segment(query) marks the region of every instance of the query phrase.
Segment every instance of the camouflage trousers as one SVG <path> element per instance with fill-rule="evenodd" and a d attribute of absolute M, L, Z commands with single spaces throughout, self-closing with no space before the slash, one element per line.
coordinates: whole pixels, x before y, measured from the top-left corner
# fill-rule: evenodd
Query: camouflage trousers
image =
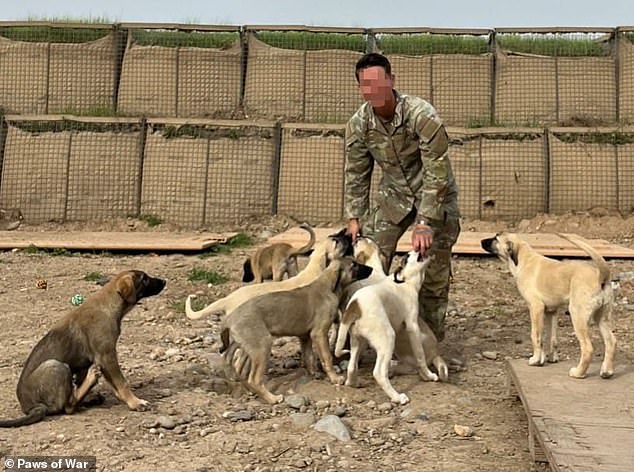
<path fill-rule="evenodd" d="M 459 211 L 457 201 L 453 200 L 445 204 L 444 219 L 429 222 L 434 232 L 433 242 L 429 252 L 435 256 L 427 268 L 424 281 L 419 294 L 419 315 L 427 322 L 440 342 L 444 337 L 444 326 L 448 303 L 449 286 L 451 275 L 451 250 L 457 239 L 460 232 Z M 404 233 L 416 220 L 417 212 L 414 208 L 401 222 L 395 224 L 386 218 L 379 207 L 372 210 L 362 223 L 362 234 L 374 239 L 382 250 L 384 269 L 388 271 L 392 261 L 398 240 Z"/>

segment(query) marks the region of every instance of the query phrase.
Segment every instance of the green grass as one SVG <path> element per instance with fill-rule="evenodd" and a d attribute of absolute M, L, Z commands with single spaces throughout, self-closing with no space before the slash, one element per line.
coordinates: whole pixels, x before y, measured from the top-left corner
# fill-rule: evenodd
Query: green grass
<path fill-rule="evenodd" d="M 219 254 L 229 254 L 233 249 L 237 248 L 250 246 L 254 243 L 251 237 L 244 233 L 238 233 L 237 235 L 230 239 L 227 243 L 214 245 L 210 247 L 205 251 L 199 254 L 198 256 L 200 259 L 204 259 L 215 256 Z"/>
<path fill-rule="evenodd" d="M 72 43 L 80 43 L 93 41 L 107 36 L 112 30 L 107 28 L 103 29 L 75 28 L 69 27 L 57 28 L 45 26 L 17 26 L 13 27 L 0 27 L 0 36 L 16 41 L 35 42 Z M 91 23 L 86 21 L 85 23 Z"/>
<path fill-rule="evenodd" d="M 40 248 L 34 245 L 30 245 L 27 247 L 22 249 L 21 252 L 32 255 L 37 254 L 43 254 L 51 256 L 62 256 L 73 257 L 79 254 L 78 253 L 74 253 L 64 248 Z"/>
<path fill-rule="evenodd" d="M 49 110 L 50 115 L 51 114 L 70 115 L 81 116 L 104 117 L 108 117 L 117 115 L 113 106 L 114 105 L 95 105 L 80 109 L 71 107 L 59 109 L 53 109 Z"/>
<path fill-rule="evenodd" d="M 552 56 L 568 57 L 591 56 L 605 56 L 609 55 L 609 50 L 606 44 L 590 39 L 572 38 L 560 37 L 549 35 L 533 35 L 501 34 L 497 36 L 497 43 L 503 49 L 519 53 Z"/>
<path fill-rule="evenodd" d="M 155 227 L 160 225 L 163 221 L 159 216 L 150 214 L 141 214 L 138 218 L 139 220 L 144 222 L 150 227 Z"/>
<path fill-rule="evenodd" d="M 366 41 L 363 35 L 359 34 L 333 33 L 320 33 L 301 31 L 262 31 L 255 34 L 258 39 L 273 47 L 289 49 L 306 50 L 339 49 L 366 52 Z"/>
<path fill-rule="evenodd" d="M 194 282 L 203 282 L 214 285 L 221 284 L 226 282 L 230 279 L 222 274 L 214 271 L 210 271 L 200 268 L 193 268 L 188 274 L 188 280 Z"/>
<path fill-rule="evenodd" d="M 488 42 L 488 37 L 460 35 L 451 35 L 420 33 L 415 34 L 384 34 L 378 35 L 377 42 L 378 48 L 385 54 L 427 55 L 430 54 L 483 54 L 489 51 Z"/>
<path fill-rule="evenodd" d="M 83 280 L 90 282 L 96 282 L 102 280 L 106 277 L 103 273 L 99 272 L 90 272 L 84 276 Z"/>
<path fill-rule="evenodd" d="M 212 302 L 207 297 L 203 297 L 197 296 L 191 300 L 191 306 L 194 311 L 200 311 Z M 181 300 L 174 300 L 169 303 L 169 307 L 175 312 L 185 314 L 185 299 Z"/>
<path fill-rule="evenodd" d="M 145 30 L 133 30 L 132 34 L 135 41 L 141 45 L 148 45 L 171 47 L 225 48 L 227 48 L 239 41 L 240 37 L 238 32 L 225 32 L 167 31 Z"/>

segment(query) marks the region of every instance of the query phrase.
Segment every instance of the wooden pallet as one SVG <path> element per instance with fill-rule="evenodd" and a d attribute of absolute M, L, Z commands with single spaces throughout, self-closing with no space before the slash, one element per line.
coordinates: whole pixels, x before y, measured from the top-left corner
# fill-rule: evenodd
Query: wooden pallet
<path fill-rule="evenodd" d="M 586 253 L 568 241 L 553 233 L 524 233 L 519 235 L 524 239 L 540 253 L 544 255 L 559 257 L 587 257 Z M 484 238 L 492 237 L 494 233 L 476 232 L 462 232 L 453 248 L 453 254 L 474 255 L 486 255 L 487 253 L 481 248 L 480 241 Z M 590 243 L 604 258 L 634 258 L 634 250 L 621 246 L 613 244 L 601 239 L 591 239 Z M 305 230 L 295 227 L 268 239 L 269 243 L 280 242 L 285 242 L 297 247 L 303 246 L 309 238 Z M 411 232 L 407 231 L 400 239 L 397 246 L 397 252 L 404 253 L 411 250 Z M 317 241 L 321 241 L 331 234 L 336 232 L 341 228 L 315 228 Z"/>
<path fill-rule="evenodd" d="M 34 247 L 45 249 L 54 249 L 61 248 L 71 250 L 98 250 L 105 251 L 110 250 L 133 251 L 137 250 L 160 251 L 191 251 L 204 250 L 214 245 L 225 243 L 238 233 L 211 233 L 189 234 L 176 234 L 164 232 L 36 232 L 14 231 L 0 231 L 0 249 L 8 249 Z"/>
<path fill-rule="evenodd" d="M 576 364 L 571 361 L 539 367 L 529 367 L 526 359 L 507 360 L 507 374 L 509 393 L 520 398 L 526 414 L 529 428 L 528 444 L 533 460 L 548 463 L 553 472 L 629 472 L 634 470 L 634 390 L 634 366 L 630 364 L 623 366 L 617 364 L 615 376 L 607 380 L 599 378 L 600 359 L 594 359 L 586 379 L 573 379 L 568 376 L 568 369 Z"/>

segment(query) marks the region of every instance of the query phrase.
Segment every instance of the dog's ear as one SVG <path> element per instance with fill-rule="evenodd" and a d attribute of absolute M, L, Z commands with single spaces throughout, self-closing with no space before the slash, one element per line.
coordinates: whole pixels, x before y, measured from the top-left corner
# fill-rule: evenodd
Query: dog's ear
<path fill-rule="evenodd" d="M 130 273 L 124 275 L 117 279 L 116 284 L 116 290 L 126 303 L 132 305 L 136 303 L 137 297 L 135 279 L 134 275 Z"/>
<path fill-rule="evenodd" d="M 243 266 L 243 276 L 242 281 L 245 282 L 250 282 L 254 280 L 254 274 L 252 270 L 251 259 L 247 258 Z"/>
<path fill-rule="evenodd" d="M 515 244 L 512 242 L 507 240 L 506 243 L 506 247 L 509 258 L 513 261 L 514 265 L 518 265 L 517 251 L 516 248 Z"/>

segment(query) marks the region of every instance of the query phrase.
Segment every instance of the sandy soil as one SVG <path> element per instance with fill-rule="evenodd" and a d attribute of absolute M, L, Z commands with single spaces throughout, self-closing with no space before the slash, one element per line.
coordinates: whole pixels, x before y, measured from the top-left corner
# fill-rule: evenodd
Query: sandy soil
<path fill-rule="evenodd" d="M 276 343 L 268 376 L 270 387 L 293 398 L 292 405 L 267 406 L 223 377 L 218 350 L 218 317 L 189 322 L 182 312 L 185 295 L 196 292 L 210 301 L 240 286 L 242 262 L 254 245 L 203 258 L 200 254 L 54 254 L 11 251 L 0 253 L 0 371 L 0 418 L 16 417 L 20 412 L 14 389 L 23 363 L 33 346 L 62 314 L 71 309 L 70 299 L 76 292 L 87 296 L 99 289 L 98 284 L 83 279 L 90 273 L 113 274 L 133 267 L 169 280 L 161 295 L 143 301 L 125 317 L 118 350 L 121 365 L 136 394 L 152 403 L 151 411 L 131 412 L 114 397 L 102 381 L 95 389 L 106 397 L 103 405 L 82 410 L 71 416 L 57 416 L 27 427 L 0 430 L 0 455 L 96 455 L 99 471 L 273 471 L 298 470 L 323 471 L 546 471 L 546 465 L 532 463 L 527 446 L 527 421 L 520 402 L 506 393 L 505 359 L 527 357 L 530 353 L 528 313 L 505 267 L 492 257 L 456 257 L 446 340 L 440 345 L 443 356 L 464 359 L 465 369 L 451 372 L 449 383 L 428 383 L 411 374 L 393 378 L 396 388 L 409 394 L 411 404 L 393 407 L 371 378 L 372 353 L 363 357 L 360 389 L 333 386 L 324 378 L 313 379 L 302 369 L 297 341 L 287 338 Z M 526 232 L 567 231 L 634 247 L 634 217 L 595 213 L 560 216 L 543 215 L 516 223 L 463 221 L 463 231 L 497 231 L 507 228 Z M 616 304 L 617 366 L 634 363 L 634 283 L 622 282 Z M 282 231 L 295 223 L 280 217 L 234 228 L 209 228 L 213 231 L 240 229 L 257 238 Z M 313 429 L 311 425 L 328 414 L 338 415 L 350 432 L 351 440 L 345 442 Z M 567 315 L 560 318 L 562 359 L 574 358 L 579 350 Z M 192 268 L 212 269 L 231 278 L 227 283 L 212 286 L 187 280 Z M 172 230 L 176 228 L 149 229 L 141 222 L 130 221 L 92 226 L 86 229 Z M 614 274 L 634 271 L 633 260 L 608 260 Z M 455 433 L 454 425 L 469 426 L 474 435 L 464 438 Z M 48 281 L 48 290 L 36 288 L 38 278 Z M 599 356 L 591 366 L 590 375 L 598 375 Z M 594 337 L 597 354 L 603 349 L 595 331 Z M 65 225 L 66 230 L 82 229 L 81 225 Z M 51 225 L 19 230 L 50 229 Z"/>

